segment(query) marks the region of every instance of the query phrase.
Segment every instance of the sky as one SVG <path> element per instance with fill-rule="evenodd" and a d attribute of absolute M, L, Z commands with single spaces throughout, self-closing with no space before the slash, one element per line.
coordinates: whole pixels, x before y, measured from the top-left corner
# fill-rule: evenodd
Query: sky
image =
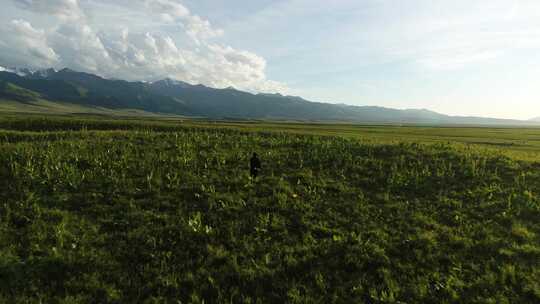
<path fill-rule="evenodd" d="M 282 0 L 0 0 L 0 67 L 68 68 L 97 74 L 104 77 L 131 80 L 152 81 L 166 77 L 216 87 L 231 87 L 252 92 L 279 92 L 283 94 L 302 96 L 307 100 L 355 105 L 372 105 L 402 109 L 413 108 L 429 109 L 443 114 L 523 119 L 540 116 L 540 0 Z"/>

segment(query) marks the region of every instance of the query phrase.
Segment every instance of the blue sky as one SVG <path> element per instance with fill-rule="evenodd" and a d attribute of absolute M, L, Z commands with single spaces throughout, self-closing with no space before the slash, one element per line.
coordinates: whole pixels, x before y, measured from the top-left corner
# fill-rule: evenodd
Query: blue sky
<path fill-rule="evenodd" d="M 540 11 L 540 0 L 453 0 L 363 0 L 293 0 L 289 1 L 203 0 L 52 0 L 46 1 L 8 0 L 0 14 L 0 25 L 5 29 L 0 39 L 0 66 L 70 67 L 112 77 L 134 80 L 151 80 L 168 76 L 177 79 L 220 87 L 231 86 L 250 91 L 277 91 L 317 101 L 402 108 L 425 108 L 452 115 L 468 115 L 526 119 L 540 115 Z"/>

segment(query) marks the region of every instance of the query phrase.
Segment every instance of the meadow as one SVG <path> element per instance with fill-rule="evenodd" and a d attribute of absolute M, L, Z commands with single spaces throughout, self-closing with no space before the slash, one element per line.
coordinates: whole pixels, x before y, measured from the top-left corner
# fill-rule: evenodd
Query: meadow
<path fill-rule="evenodd" d="M 239 122 L 156 119 L 3 115 L 0 119 L 0 302 L 14 303 L 540 303 L 540 129 L 409 126 L 371 126 L 261 122 Z M 252 151 L 260 154 L 263 170 L 256 180 L 249 177 L 248 162 Z"/>

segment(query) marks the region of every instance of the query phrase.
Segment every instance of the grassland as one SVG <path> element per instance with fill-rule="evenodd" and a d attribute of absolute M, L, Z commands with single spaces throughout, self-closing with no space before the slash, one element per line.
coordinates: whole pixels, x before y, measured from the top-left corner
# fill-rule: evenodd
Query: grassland
<path fill-rule="evenodd" d="M 212 126 L 255 131 L 267 131 L 286 132 L 296 134 L 335 136 L 357 139 L 364 142 L 384 144 L 413 143 L 421 143 L 425 144 L 442 143 L 463 148 L 472 148 L 479 152 L 486 151 L 505 154 L 515 159 L 530 160 L 540 160 L 540 127 L 520 127 L 508 126 L 504 127 L 482 126 L 456 126 L 450 125 L 446 126 L 396 125 L 371 125 L 308 123 L 272 122 L 229 122 L 221 121 L 209 122 L 203 121 L 200 125 L 207 125 L 211 122 Z"/>
<path fill-rule="evenodd" d="M 538 129 L 453 128 L 333 125 L 257 122 L 212 122 L 185 120 L 153 120 L 8 116 L 0 117 L 0 302 L 21 303 L 381 303 L 540 303 L 540 149 Z M 252 181 L 246 167 L 252 151 L 260 153 L 264 169 L 261 178 Z"/>
<path fill-rule="evenodd" d="M 97 115 L 112 117 L 116 116 L 127 117 L 135 117 L 139 118 L 144 117 L 148 118 L 155 117 L 165 118 L 165 116 L 140 110 L 128 109 L 112 109 L 100 107 L 83 106 L 69 103 L 53 102 L 40 98 L 36 98 L 26 102 L 0 99 L 0 112 L 4 115 L 16 115 L 23 116 L 31 114 L 46 115 L 51 113 L 55 113 L 55 115 L 73 115 L 77 116 L 88 115 Z"/>

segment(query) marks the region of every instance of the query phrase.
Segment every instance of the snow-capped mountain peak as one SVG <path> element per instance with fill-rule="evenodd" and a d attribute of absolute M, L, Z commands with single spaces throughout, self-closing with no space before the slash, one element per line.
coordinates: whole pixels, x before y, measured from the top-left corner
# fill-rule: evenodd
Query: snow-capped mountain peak
<path fill-rule="evenodd" d="M 56 69 L 52 68 L 47 68 L 49 69 L 41 69 L 33 72 L 33 73 L 30 75 L 34 77 L 47 78 L 54 74 L 58 72 Z"/>
<path fill-rule="evenodd" d="M 156 84 L 167 87 L 183 87 L 181 88 L 191 87 L 192 85 L 186 82 L 177 80 L 170 78 L 167 77 L 167 78 L 150 83 L 152 84 Z"/>
<path fill-rule="evenodd" d="M 0 71 L 13 73 L 19 75 L 17 76 L 26 77 L 47 78 L 54 74 L 58 72 L 55 68 L 39 69 L 22 68 L 16 67 L 8 67 L 10 68 L 0 66 Z"/>
<path fill-rule="evenodd" d="M 21 69 L 5 67 L 0 66 L 0 72 L 5 72 L 14 73 L 20 76 L 26 76 L 26 75 L 25 71 L 21 70 Z"/>

